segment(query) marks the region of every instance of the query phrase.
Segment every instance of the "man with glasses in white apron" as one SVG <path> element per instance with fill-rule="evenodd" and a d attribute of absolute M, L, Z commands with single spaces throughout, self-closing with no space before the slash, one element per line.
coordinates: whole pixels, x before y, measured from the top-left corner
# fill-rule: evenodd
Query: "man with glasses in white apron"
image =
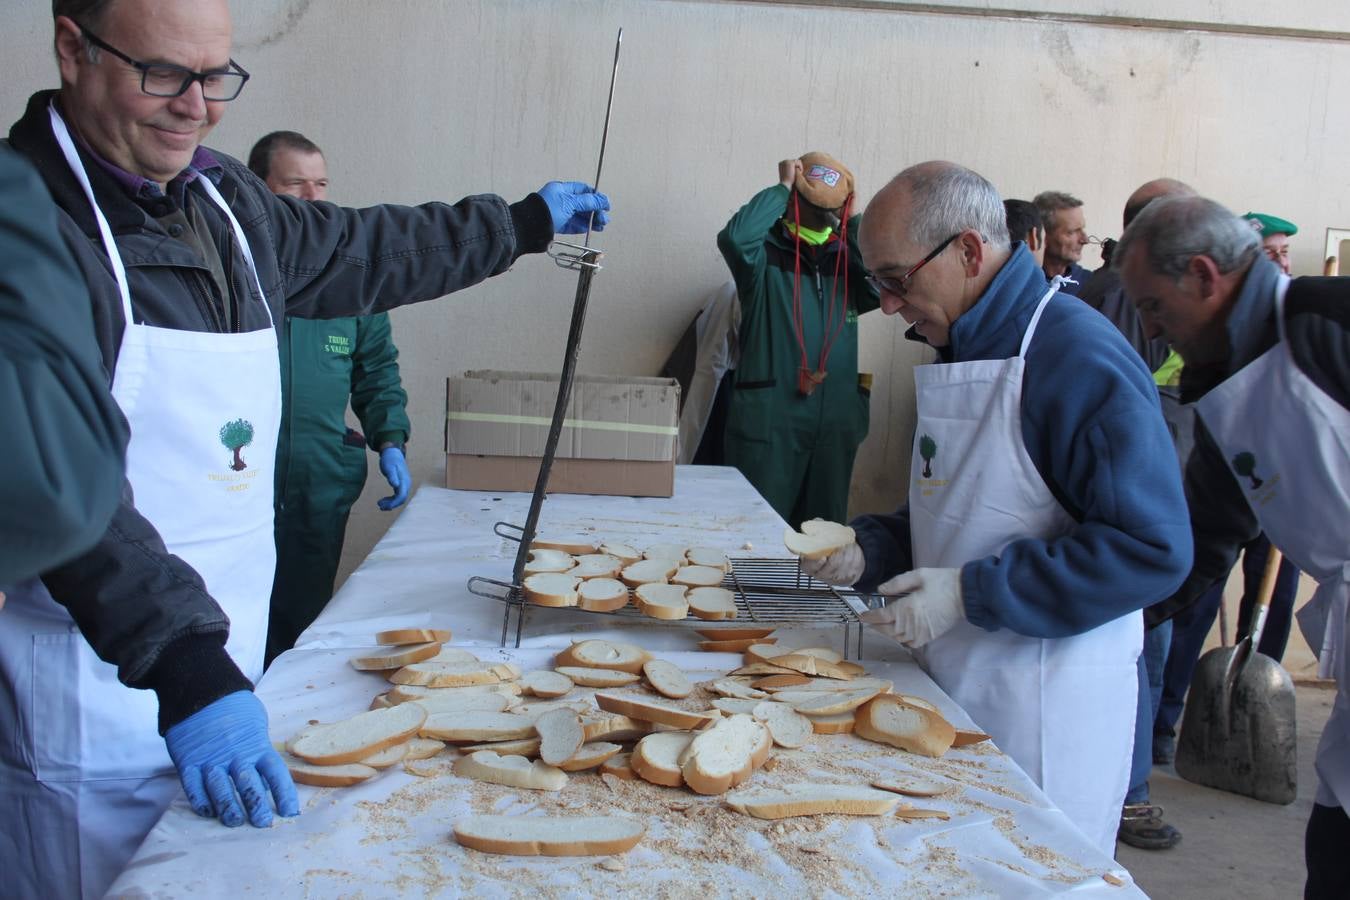
<path fill-rule="evenodd" d="M 1261 530 L 1301 570 L 1316 579 L 1319 588 L 1297 617 L 1309 645 L 1318 653 L 1320 676 L 1335 678 L 1339 689 L 1315 758 L 1319 784 L 1306 834 L 1307 898 L 1350 897 L 1350 722 L 1350 668 L 1346 660 L 1347 599 L 1350 595 L 1350 291 L 1343 278 L 1290 278 L 1262 254 L 1260 236 L 1244 221 L 1213 201 L 1198 197 L 1157 200 L 1125 231 L 1115 257 L 1127 292 L 1153 334 L 1166 338 L 1183 357 L 1182 398 L 1198 410 L 1195 448 L 1186 471 L 1196 558 L 1191 574 L 1167 604 L 1175 614 L 1231 568 L 1239 547 Z"/>
<path fill-rule="evenodd" d="M 929 162 L 905 170 L 872 200 L 863 218 L 859 244 L 887 314 L 901 314 L 912 326 L 906 336 L 937 348 L 938 362 L 915 369 L 918 410 L 908 503 L 894 514 L 855 518 L 857 542 L 808 567 L 824 580 L 890 596 L 887 606 L 863 615 L 869 623 L 915 651 L 916 659 L 1096 846 L 1111 855 L 1129 774 L 1142 632 L 1141 609 L 1171 594 L 1192 562 L 1186 508 L 1174 451 L 1151 376 L 1137 353 L 1105 318 L 1049 283 L 1022 242 L 1009 244 L 1002 201 L 993 186 L 978 174 L 948 162 Z"/>
<path fill-rule="evenodd" d="M 0 866 L 7 893 L 20 896 L 101 896 L 182 785 L 193 810 L 232 826 L 299 814 L 294 785 L 269 740 L 266 712 L 251 691 L 261 673 L 275 551 L 273 533 L 273 471 L 281 404 L 276 328 L 288 314 L 314 318 L 369 314 L 444 295 L 505 271 L 522 253 L 543 251 L 556 231 L 583 231 L 592 212 L 603 227 L 608 200 L 583 184 L 553 182 L 514 205 L 490 194 L 416 207 L 380 206 L 359 210 L 274 196 L 243 164 L 200 146 L 249 76 L 230 56 L 231 24 L 227 0 L 55 0 L 53 24 L 62 89 L 37 93 L 8 135 L 11 146 L 35 165 L 61 211 L 58 225 L 89 285 L 95 331 L 114 396 L 130 424 L 126 485 L 110 526 L 91 551 L 14 590 L 0 621 L 0 806 Z"/>

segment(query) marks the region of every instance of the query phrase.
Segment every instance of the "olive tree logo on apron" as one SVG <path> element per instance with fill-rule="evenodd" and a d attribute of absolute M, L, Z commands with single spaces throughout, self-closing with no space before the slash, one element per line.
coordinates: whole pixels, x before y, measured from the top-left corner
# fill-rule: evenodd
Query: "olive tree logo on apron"
<path fill-rule="evenodd" d="M 237 472 L 247 468 L 247 463 L 243 460 L 241 455 L 242 449 L 252 443 L 254 436 L 254 426 L 245 419 L 237 419 L 228 422 L 221 427 L 219 434 L 220 442 L 229 450 L 233 451 L 233 458 L 228 467 Z"/>
<path fill-rule="evenodd" d="M 1255 506 L 1263 506 L 1270 502 L 1277 494 L 1277 487 L 1281 480 L 1280 474 L 1267 468 L 1264 479 L 1258 473 L 1258 458 L 1252 451 L 1243 450 L 1234 454 L 1230 461 L 1231 468 L 1240 483 L 1249 494 L 1249 502 Z"/>
<path fill-rule="evenodd" d="M 932 478 L 932 462 L 937 453 L 937 443 L 930 435 L 924 434 L 920 440 L 919 448 L 921 456 L 925 463 L 922 475 L 925 478 Z"/>
<path fill-rule="evenodd" d="M 1250 487 L 1253 491 L 1261 487 L 1264 481 L 1256 475 L 1256 457 L 1251 452 L 1243 451 L 1235 455 L 1231 461 L 1233 469 L 1237 474 L 1250 480 Z"/>

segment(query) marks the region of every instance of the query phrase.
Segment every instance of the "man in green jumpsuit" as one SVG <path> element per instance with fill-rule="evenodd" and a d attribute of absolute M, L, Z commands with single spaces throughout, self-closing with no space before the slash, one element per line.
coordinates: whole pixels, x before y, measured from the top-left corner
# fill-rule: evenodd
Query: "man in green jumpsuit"
<path fill-rule="evenodd" d="M 734 279 L 741 306 L 740 353 L 726 425 L 725 454 L 727 463 L 736 466 L 785 520 L 795 527 L 808 518 L 846 521 L 850 480 L 856 451 L 869 429 L 870 376 L 858 373 L 858 315 L 879 308 L 879 295 L 869 283 L 855 240 L 861 215 L 850 217 L 854 178 L 844 166 L 824 153 L 809 153 L 801 158 L 779 162 L 779 182 L 757 194 L 732 217 L 717 239 Z"/>
<path fill-rule="evenodd" d="M 380 467 L 395 493 L 377 504 L 388 511 L 405 503 L 411 484 L 404 448 L 411 433 L 388 316 L 382 313 L 373 316 L 315 320 L 287 317 L 281 350 L 283 415 L 278 444 L 275 527 L 278 557 L 271 602 L 266 663 L 291 647 L 331 598 L 350 509 L 362 492 L 367 474 L 366 447 L 380 453 Z M 326 164 L 320 148 L 295 132 L 274 132 L 261 139 L 250 154 L 249 166 L 274 192 L 312 201 L 325 201 L 328 184 Z M 349 399 L 365 436 L 346 426 L 345 412 Z"/>

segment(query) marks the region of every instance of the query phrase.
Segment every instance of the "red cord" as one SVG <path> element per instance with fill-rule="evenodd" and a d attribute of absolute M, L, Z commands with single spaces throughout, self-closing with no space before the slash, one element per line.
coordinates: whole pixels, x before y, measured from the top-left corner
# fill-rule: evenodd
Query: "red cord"
<path fill-rule="evenodd" d="M 792 195 L 794 222 L 794 280 L 793 307 L 793 325 L 800 351 L 799 389 L 801 385 L 801 373 L 808 371 L 808 358 L 805 344 L 804 323 L 801 302 L 800 282 L 801 278 L 801 255 L 800 214 L 798 195 L 794 188 Z"/>

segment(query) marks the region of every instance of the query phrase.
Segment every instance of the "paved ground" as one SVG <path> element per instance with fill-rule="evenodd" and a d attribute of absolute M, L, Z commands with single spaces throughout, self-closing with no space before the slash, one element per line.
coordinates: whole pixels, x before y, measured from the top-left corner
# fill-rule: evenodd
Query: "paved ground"
<path fill-rule="evenodd" d="M 1301 897 L 1304 878 L 1303 836 L 1315 789 L 1313 758 L 1334 697 L 1334 689 L 1300 683 L 1297 689 L 1298 741 L 1298 799 L 1290 806 L 1277 806 L 1195 785 L 1179 778 L 1172 767 L 1155 767 L 1150 783 L 1152 801 L 1165 807 L 1167 820 L 1182 831 L 1183 839 L 1176 848 L 1160 851 L 1144 851 L 1118 844 L 1118 860 L 1129 869 L 1140 887 L 1154 899 L 1218 900 Z"/>

